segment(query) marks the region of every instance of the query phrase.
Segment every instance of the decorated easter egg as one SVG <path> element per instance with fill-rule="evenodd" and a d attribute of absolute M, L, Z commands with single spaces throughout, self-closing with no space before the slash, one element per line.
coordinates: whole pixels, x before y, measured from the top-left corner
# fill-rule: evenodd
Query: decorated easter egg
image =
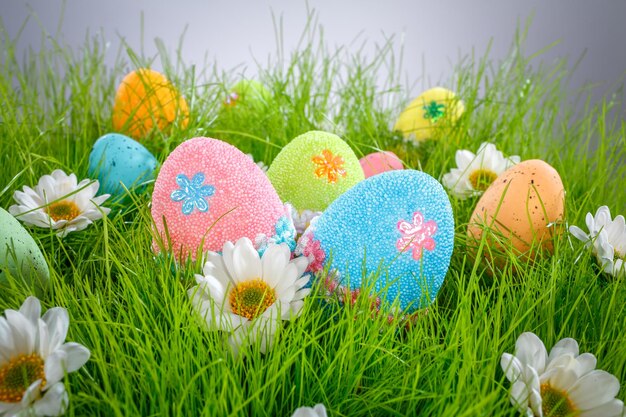
<path fill-rule="evenodd" d="M 398 300 L 400 308 L 408 312 L 429 305 L 438 293 L 448 269 L 454 245 L 454 219 L 449 199 L 443 188 L 434 178 L 422 172 L 413 170 L 397 170 L 379 174 L 359 183 L 335 200 L 307 230 L 298 243 L 297 253 L 308 257 L 310 261 L 309 272 L 316 273 L 328 268 L 331 276 L 337 276 L 337 285 L 348 286 L 353 290 L 360 289 L 363 284 L 363 278 L 374 273 L 378 276 L 373 284 L 375 289 L 381 291 L 388 304 Z"/>
<path fill-rule="evenodd" d="M 47 288 L 49 281 L 49 270 L 44 258 L 39 248 L 34 240 L 26 230 L 13 216 L 0 207 L 0 285 L 9 279 L 9 274 L 13 277 L 22 280 L 27 286 L 32 287 L 39 292 Z"/>
<path fill-rule="evenodd" d="M 403 169 L 403 163 L 394 153 L 387 151 L 382 151 L 369 154 L 360 159 L 360 163 L 366 178 L 391 170 L 399 170 Z"/>
<path fill-rule="evenodd" d="M 553 237 L 561 231 L 560 224 L 564 218 L 564 187 L 558 172 L 551 166 L 542 160 L 526 160 L 512 167 L 503 173 L 492 183 L 479 200 L 468 225 L 469 246 L 475 250 L 484 235 L 486 241 L 483 255 L 488 259 L 495 258 L 496 265 L 501 267 L 509 257 L 511 253 L 523 259 L 533 260 L 543 250 L 551 253 L 553 249 Z"/>
<path fill-rule="evenodd" d="M 405 138 L 412 139 L 418 142 L 433 137 L 435 129 L 443 124 L 449 124 L 455 121 L 461 116 L 464 111 L 464 104 L 452 91 L 439 87 L 435 87 L 424 92 L 410 103 L 401 113 L 393 129 L 401 132 Z"/>
<path fill-rule="evenodd" d="M 284 206 L 265 174 L 249 157 L 233 146 L 217 139 L 199 137 L 182 142 L 167 158 L 160 169 L 153 191 L 151 212 L 157 232 L 152 246 L 157 253 L 163 248 L 171 250 L 180 261 L 190 255 L 193 260 L 199 252 L 212 251 L 221 251 L 226 241 L 234 242 L 243 237 L 248 237 L 255 243 L 258 250 L 262 251 L 270 243 L 286 243 L 295 250 L 295 231 L 288 207 Z"/>
<path fill-rule="evenodd" d="M 112 132 L 101 137 L 94 143 L 89 158 L 89 166 L 88 170 L 90 177 L 97 177 L 99 181 L 102 192 L 116 196 L 122 196 L 125 192 L 125 188 L 130 190 L 137 189 L 148 181 L 154 179 L 154 172 L 157 166 L 157 160 L 146 148 L 136 141 L 126 136 Z"/>
<path fill-rule="evenodd" d="M 297 137 L 285 146 L 272 162 L 267 174 L 281 199 L 292 204 L 298 210 L 323 211 L 330 203 L 350 188 L 364 179 L 364 174 L 358 159 L 348 144 L 339 137 L 333 134 L 321 131 L 310 131 Z"/>
<path fill-rule="evenodd" d="M 118 87 L 115 98 L 112 114 L 113 128 L 119 132 L 126 133 L 135 139 L 139 140 L 145 137 L 154 130 L 164 131 L 178 119 L 182 127 L 187 127 L 189 112 L 186 100 L 163 74 L 150 69 L 139 69 L 126 75 Z"/>
<path fill-rule="evenodd" d="M 271 94 L 263 84 L 255 80 L 243 79 L 233 86 L 230 91 L 224 102 L 225 107 L 234 107 L 243 105 L 251 107 L 258 106 L 268 102 L 271 97 Z"/>

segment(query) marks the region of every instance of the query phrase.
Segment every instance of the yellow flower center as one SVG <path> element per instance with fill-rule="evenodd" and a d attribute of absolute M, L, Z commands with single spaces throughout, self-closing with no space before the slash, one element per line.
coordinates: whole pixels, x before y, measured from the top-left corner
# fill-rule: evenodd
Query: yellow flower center
<path fill-rule="evenodd" d="M 579 415 L 579 411 L 574 405 L 566 392 L 556 389 L 546 382 L 540 386 L 540 390 L 542 399 L 542 409 L 544 417 L 573 417 Z"/>
<path fill-rule="evenodd" d="M 44 360 L 37 354 L 26 355 L 22 354 L 12 359 L 7 363 L 0 367 L 0 402 L 16 403 L 21 401 L 24 393 L 33 382 L 42 379 L 41 388 L 45 386 L 46 382 L 44 370 Z"/>
<path fill-rule="evenodd" d="M 269 308 L 276 300 L 275 291 L 263 280 L 257 278 L 237 284 L 231 291 L 229 295 L 230 306 L 233 313 L 251 320 L 259 316 Z"/>
<path fill-rule="evenodd" d="M 65 220 L 70 221 L 79 216 L 81 212 L 79 208 L 75 203 L 71 201 L 65 200 L 53 203 L 46 207 L 45 211 L 54 221 Z"/>
<path fill-rule="evenodd" d="M 490 170 L 481 168 L 472 172 L 469 176 L 469 180 L 475 190 L 480 191 L 485 191 L 498 177 L 496 173 Z"/>

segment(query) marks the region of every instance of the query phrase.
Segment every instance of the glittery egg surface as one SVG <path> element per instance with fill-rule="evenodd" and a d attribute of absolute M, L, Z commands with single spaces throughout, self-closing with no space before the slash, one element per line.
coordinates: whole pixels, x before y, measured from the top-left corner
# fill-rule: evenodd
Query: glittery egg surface
<path fill-rule="evenodd" d="M 316 211 L 323 211 L 332 202 L 346 191 L 364 179 L 364 174 L 358 159 L 348 144 L 338 136 L 327 132 L 319 131 L 310 131 L 297 137 L 287 144 L 275 158 L 267 173 L 270 180 L 283 201 L 289 202 L 299 211 L 307 210 Z"/>
<path fill-rule="evenodd" d="M 433 137 L 436 128 L 442 125 L 454 123 L 464 112 L 464 103 L 451 91 L 441 87 L 435 87 L 424 92 L 410 103 L 401 113 L 393 129 L 401 132 L 405 138 L 411 139 L 419 142 Z"/>
<path fill-rule="evenodd" d="M 183 128 L 187 125 L 189 112 L 186 100 L 166 77 L 157 71 L 143 68 L 127 74 L 121 82 L 116 92 L 112 115 L 112 122 L 114 130 L 127 134 L 136 140 L 141 140 L 154 130 L 165 130 L 178 119 Z"/>
<path fill-rule="evenodd" d="M 124 187 L 130 190 L 136 189 L 147 181 L 154 179 L 155 170 L 158 164 L 156 159 L 146 148 L 136 141 L 122 134 L 111 133 L 101 137 L 94 143 L 89 158 L 89 175 L 93 178 L 98 178 L 102 193 L 107 193 L 113 196 L 122 196 L 125 192 Z"/>
<path fill-rule="evenodd" d="M 24 227 L 8 212 L 0 207 L 0 285 L 9 278 L 4 271 L 6 270 L 12 276 L 22 280 L 29 286 L 34 285 L 35 290 L 41 290 L 47 288 L 49 281 L 49 270 L 42 253 L 34 240 Z"/>
<path fill-rule="evenodd" d="M 295 250 L 295 231 L 291 217 L 264 173 L 250 158 L 233 146 L 217 139 L 198 137 L 183 142 L 170 154 L 163 164 L 156 180 L 153 194 L 151 211 L 158 234 L 153 246 L 156 252 L 160 250 L 159 239 L 166 248 L 169 235 L 170 247 L 179 260 L 190 256 L 194 260 L 199 251 L 221 251 L 226 240 L 234 242 L 242 237 L 249 237 L 261 251 L 269 242 L 286 243 Z"/>
<path fill-rule="evenodd" d="M 298 243 L 297 253 L 308 257 L 310 261 L 309 272 L 316 273 L 329 266 L 331 273 L 338 273 L 338 284 L 357 289 L 363 285 L 363 277 L 379 272 L 373 287 L 382 293 L 389 304 L 398 298 L 402 310 L 411 311 L 429 305 L 438 293 L 448 269 L 454 245 L 454 219 L 449 199 L 443 188 L 434 178 L 423 172 L 412 170 L 386 172 L 369 178 L 355 186 L 340 197 L 308 228 Z"/>
<path fill-rule="evenodd" d="M 542 160 L 526 160 L 512 167 L 500 175 L 490 186 L 481 197 L 470 219 L 468 230 L 469 244 L 474 247 L 486 234 L 487 244 L 491 250 L 482 252 L 486 256 L 494 252 L 497 264 L 501 266 L 509 256 L 502 249 L 511 249 L 514 255 L 534 259 L 539 252 L 545 250 L 549 252 L 553 250 L 552 237 L 560 232 L 560 224 L 564 219 L 565 206 L 564 202 L 565 192 L 561 178 L 554 168 Z"/>
<path fill-rule="evenodd" d="M 386 151 L 382 151 L 369 154 L 360 159 L 360 163 L 364 172 L 365 178 L 367 178 L 385 172 L 393 170 L 399 170 L 403 169 L 403 162 L 392 152 Z"/>

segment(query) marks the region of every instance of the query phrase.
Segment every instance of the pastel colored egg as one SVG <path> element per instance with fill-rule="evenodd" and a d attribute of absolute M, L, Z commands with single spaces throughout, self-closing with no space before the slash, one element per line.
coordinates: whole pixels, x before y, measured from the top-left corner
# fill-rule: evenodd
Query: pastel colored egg
<path fill-rule="evenodd" d="M 364 174 L 358 159 L 348 144 L 338 136 L 327 132 L 319 131 L 310 131 L 297 137 L 287 144 L 276 157 L 267 172 L 268 177 L 283 201 L 291 203 L 299 211 L 307 210 L 316 211 L 323 211 L 329 204 L 346 191 L 364 179 Z"/>
<path fill-rule="evenodd" d="M 434 137 L 436 128 L 448 125 L 454 122 L 461 116 L 464 111 L 464 103 L 451 91 L 441 87 L 435 87 L 424 92 L 410 103 L 401 113 L 393 129 L 401 132 L 405 138 L 419 142 Z"/>
<path fill-rule="evenodd" d="M 564 218 L 565 206 L 564 202 L 565 190 L 559 174 L 552 166 L 541 160 L 528 160 L 515 165 L 503 173 L 492 183 L 479 200 L 468 225 L 468 245 L 475 250 L 484 236 L 486 240 L 483 257 L 495 260 L 497 266 L 502 267 L 512 254 L 523 260 L 534 260 L 540 252 L 553 253 L 553 237 L 561 233 L 560 225 Z"/>
<path fill-rule="evenodd" d="M 163 247 L 173 252 L 180 261 L 190 256 L 194 260 L 199 253 L 207 251 L 221 251 L 226 241 L 234 242 L 242 237 L 249 237 L 261 252 L 270 242 L 285 243 L 295 250 L 295 229 L 288 210 L 283 204 L 263 171 L 246 155 L 233 146 L 217 139 L 198 137 L 183 142 L 167 157 L 160 170 L 154 186 L 151 212 L 157 232 L 152 246 L 157 253 Z"/>
<path fill-rule="evenodd" d="M 107 193 L 117 197 L 125 195 L 125 188 L 131 190 L 140 190 L 142 185 L 147 181 L 154 179 L 156 168 L 158 164 L 157 160 L 146 148 L 136 141 L 126 136 L 112 132 L 101 137 L 94 143 L 89 158 L 89 166 L 88 170 L 90 177 L 98 177 L 102 193 Z"/>
<path fill-rule="evenodd" d="M 360 159 L 359 161 L 364 172 L 365 178 L 368 178 L 375 175 L 392 170 L 403 170 L 403 163 L 394 153 L 387 151 L 382 151 L 369 154 Z"/>
<path fill-rule="evenodd" d="M 39 248 L 34 240 L 22 225 L 13 216 L 0 207 L 0 285 L 6 282 L 9 278 L 8 274 L 23 281 L 28 287 L 32 287 L 39 293 L 48 287 L 49 281 L 49 271 L 48 266 Z"/>
<path fill-rule="evenodd" d="M 154 130 L 166 131 L 177 119 L 183 129 L 188 124 L 189 110 L 186 100 L 164 75 L 156 71 L 144 68 L 132 72 L 126 75 L 118 87 L 115 98 L 112 114 L 112 122 L 114 130 L 127 134 L 137 140 L 143 139 Z"/>
<path fill-rule="evenodd" d="M 256 80 L 244 79 L 236 83 L 231 89 L 223 104 L 227 107 L 234 107 L 243 105 L 250 107 L 258 107 L 268 102 L 271 97 L 271 94 L 265 86 Z"/>
<path fill-rule="evenodd" d="M 443 282 L 449 266 L 454 244 L 454 219 L 449 199 L 443 188 L 434 178 L 422 172 L 413 170 L 397 170 L 383 173 L 369 178 L 356 185 L 334 201 L 308 229 L 298 243 L 297 253 L 308 257 L 310 261 L 309 272 L 317 273 L 327 268 L 331 271 L 330 277 L 338 273 L 338 285 L 349 286 L 352 290 L 361 288 L 368 274 L 377 274 L 377 279 L 373 284 L 376 291 L 381 291 L 386 302 L 391 303 L 397 299 L 402 310 L 409 312 L 429 305 L 435 298 Z"/>

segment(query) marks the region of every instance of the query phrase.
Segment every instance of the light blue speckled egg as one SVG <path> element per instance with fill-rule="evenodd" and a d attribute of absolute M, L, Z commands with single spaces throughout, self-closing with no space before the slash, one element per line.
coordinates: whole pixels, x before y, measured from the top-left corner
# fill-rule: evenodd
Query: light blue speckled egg
<path fill-rule="evenodd" d="M 89 157 L 89 176 L 99 179 L 101 192 L 110 194 L 117 197 L 123 196 L 125 192 L 123 185 L 130 190 L 142 186 L 146 181 L 154 179 L 154 173 L 157 166 L 157 160 L 146 148 L 136 141 L 122 134 L 112 133 L 101 137 L 95 142 Z"/>
<path fill-rule="evenodd" d="M 378 277 L 373 286 L 390 304 L 397 300 L 401 309 L 407 313 L 428 306 L 437 295 L 448 269 L 454 245 L 454 220 L 449 198 L 440 183 L 426 173 L 412 170 L 386 172 L 369 178 L 357 184 L 334 201 L 305 233 L 299 242 L 298 251 L 311 259 L 310 272 L 316 272 L 331 264 L 329 269 L 339 273 L 337 284 L 347 286 L 352 290 L 359 289 L 363 283 L 363 278 L 374 272 Z"/>

